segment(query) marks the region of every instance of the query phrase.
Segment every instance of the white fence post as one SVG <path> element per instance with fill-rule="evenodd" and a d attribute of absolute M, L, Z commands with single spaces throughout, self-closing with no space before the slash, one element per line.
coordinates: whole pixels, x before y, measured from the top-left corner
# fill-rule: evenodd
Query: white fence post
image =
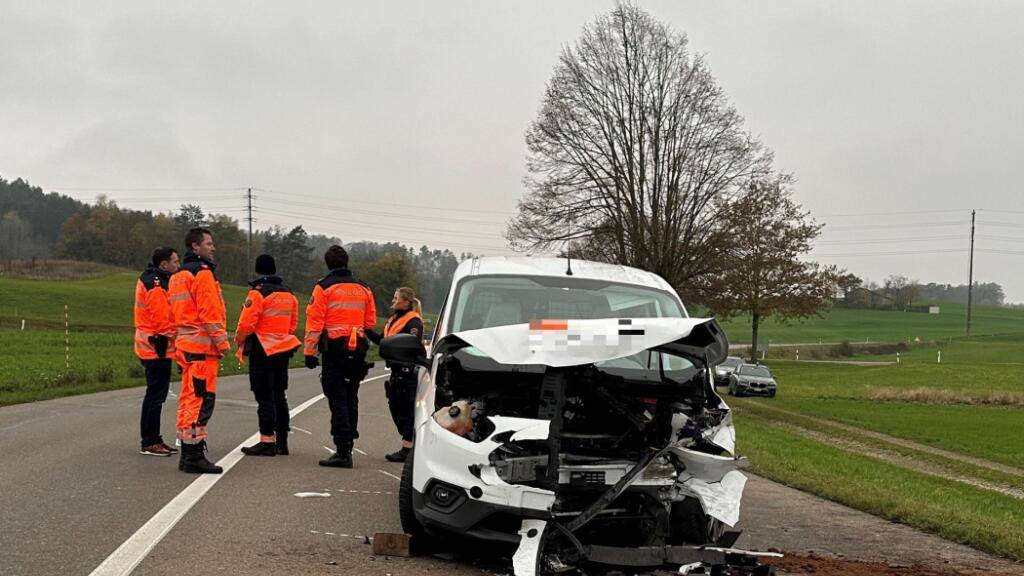
<path fill-rule="evenodd" d="M 70 370 L 70 355 L 69 332 L 69 317 L 68 306 L 66 303 L 64 306 L 65 332 L 65 366 L 66 370 Z"/>

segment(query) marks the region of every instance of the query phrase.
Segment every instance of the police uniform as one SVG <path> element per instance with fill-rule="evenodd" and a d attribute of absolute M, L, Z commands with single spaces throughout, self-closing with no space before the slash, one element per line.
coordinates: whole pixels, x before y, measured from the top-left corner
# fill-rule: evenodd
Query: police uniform
<path fill-rule="evenodd" d="M 294 334 L 298 321 L 298 305 L 296 297 L 279 276 L 269 274 L 260 277 L 250 283 L 251 288 L 244 303 L 235 334 L 235 341 L 238 346 L 237 355 L 242 362 L 245 355 L 249 360 L 249 375 L 250 387 L 256 399 L 260 438 L 259 444 L 242 449 L 247 455 L 263 455 L 288 454 L 287 439 L 289 429 L 289 412 L 286 395 L 288 384 L 288 365 L 294 351 L 303 345 Z M 270 262 L 270 269 L 274 269 L 270 257 L 262 254 L 257 261 L 257 272 L 261 263 Z"/>
<path fill-rule="evenodd" d="M 176 353 L 174 344 L 175 330 L 167 291 L 170 276 L 154 265 L 149 265 L 139 278 L 136 285 L 134 311 L 135 334 L 134 339 L 134 350 L 144 368 L 147 386 L 142 406 L 140 421 L 141 451 L 145 454 L 170 455 L 176 451 L 163 443 L 163 439 L 160 433 L 160 422 L 162 407 L 167 397 L 171 375 L 171 360 Z"/>
<path fill-rule="evenodd" d="M 414 429 L 414 408 L 417 385 L 417 374 L 415 365 L 388 361 L 387 365 L 391 370 L 390 378 L 385 382 L 385 390 L 392 418 L 403 441 L 412 442 Z M 422 338 L 423 323 L 421 314 L 413 309 L 404 311 L 397 311 L 389 318 L 384 327 L 383 337 L 387 337 L 402 333 L 407 333 Z"/>
<path fill-rule="evenodd" d="M 304 353 L 307 358 L 307 366 L 314 366 L 317 353 L 322 351 L 323 365 L 321 376 L 322 387 L 331 412 L 331 435 L 338 451 L 331 457 L 319 463 L 326 466 L 351 467 L 351 452 L 354 439 L 358 438 L 358 392 L 360 383 L 367 373 L 370 366 L 364 361 L 369 345 L 365 331 L 376 326 L 376 309 L 373 295 L 369 287 L 355 278 L 347 268 L 335 268 L 315 285 L 306 313 L 306 332 L 304 342 Z"/>
<path fill-rule="evenodd" d="M 221 358 L 230 348 L 226 331 L 226 312 L 220 284 L 215 275 L 216 265 L 190 251 L 185 256 L 181 269 L 171 277 L 169 298 L 176 327 L 176 358 L 182 369 L 182 384 L 179 396 L 177 420 L 177 433 L 182 445 L 182 461 L 179 468 L 187 472 L 220 472 L 220 468 L 209 463 L 204 456 L 207 436 L 207 426 L 214 410 L 217 379 Z"/>

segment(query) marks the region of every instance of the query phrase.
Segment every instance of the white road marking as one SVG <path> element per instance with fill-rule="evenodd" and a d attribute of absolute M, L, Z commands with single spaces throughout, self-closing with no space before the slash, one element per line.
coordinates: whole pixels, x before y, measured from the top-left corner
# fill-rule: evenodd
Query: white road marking
<path fill-rule="evenodd" d="M 291 425 L 292 430 L 296 430 L 303 433 L 308 435 L 312 435 L 312 433 L 311 432 L 293 425 L 292 427 Z"/>
<path fill-rule="evenodd" d="M 199 476 L 168 503 L 103 561 L 98 567 L 91 572 L 89 576 L 128 576 L 151 551 L 207 492 L 237 464 L 244 456 L 240 451 L 242 447 L 258 441 L 259 433 L 254 433 L 216 463 L 223 468 L 223 473 L 216 475 L 204 474 Z M 290 410 L 290 417 L 295 417 L 324 397 L 321 393 Z M 387 377 L 382 375 L 364 380 L 363 383 Z"/>
<path fill-rule="evenodd" d="M 308 532 L 315 534 L 320 534 L 332 536 L 336 536 L 346 538 L 353 538 L 361 541 L 365 543 L 373 541 L 373 537 L 366 535 L 351 534 L 345 533 L 322 532 L 315 530 L 311 530 Z"/>
<path fill-rule="evenodd" d="M 364 456 L 368 456 L 368 454 L 362 450 L 358 448 L 354 447 L 353 450 L 358 453 Z"/>
<path fill-rule="evenodd" d="M 401 478 L 389 472 L 383 470 L 379 470 L 377 471 L 385 475 L 393 478 L 397 480 L 401 481 Z"/>
<path fill-rule="evenodd" d="M 330 453 L 333 454 L 334 452 L 334 450 L 326 446 L 324 446 L 322 447 Z"/>
<path fill-rule="evenodd" d="M 362 494 L 389 495 L 395 495 L 395 492 L 387 491 L 370 491 L 358 490 L 340 489 L 336 489 L 331 492 L 339 493 Z"/>

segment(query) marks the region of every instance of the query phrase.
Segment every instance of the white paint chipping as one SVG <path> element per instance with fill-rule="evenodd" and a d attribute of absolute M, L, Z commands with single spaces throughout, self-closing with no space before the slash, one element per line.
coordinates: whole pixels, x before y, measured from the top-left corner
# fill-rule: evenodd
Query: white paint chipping
<path fill-rule="evenodd" d="M 218 475 L 201 474 L 151 518 L 91 572 L 89 576 L 128 576 L 151 551 L 207 492 L 237 464 L 245 456 L 240 451 L 242 447 L 257 441 L 260 434 L 256 433 L 247 438 L 240 444 L 216 463 L 223 468 L 223 473 Z M 290 410 L 290 416 L 294 418 L 324 397 L 321 393 Z M 385 378 L 386 374 L 363 380 L 363 383 Z"/>

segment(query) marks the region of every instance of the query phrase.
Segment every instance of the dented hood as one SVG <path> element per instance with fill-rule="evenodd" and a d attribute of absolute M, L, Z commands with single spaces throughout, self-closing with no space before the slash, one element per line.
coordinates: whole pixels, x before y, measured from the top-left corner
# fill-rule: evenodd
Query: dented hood
<path fill-rule="evenodd" d="M 554 367 L 562 367 L 587 364 L 630 356 L 649 349 L 673 353 L 712 365 L 727 357 L 729 345 L 721 326 L 713 319 L 683 318 L 634 318 L 628 319 L 556 320 L 539 320 L 528 323 L 457 332 L 440 339 L 434 353 L 444 353 L 468 346 L 475 347 L 483 354 L 502 364 L 515 365 L 544 365 Z"/>

